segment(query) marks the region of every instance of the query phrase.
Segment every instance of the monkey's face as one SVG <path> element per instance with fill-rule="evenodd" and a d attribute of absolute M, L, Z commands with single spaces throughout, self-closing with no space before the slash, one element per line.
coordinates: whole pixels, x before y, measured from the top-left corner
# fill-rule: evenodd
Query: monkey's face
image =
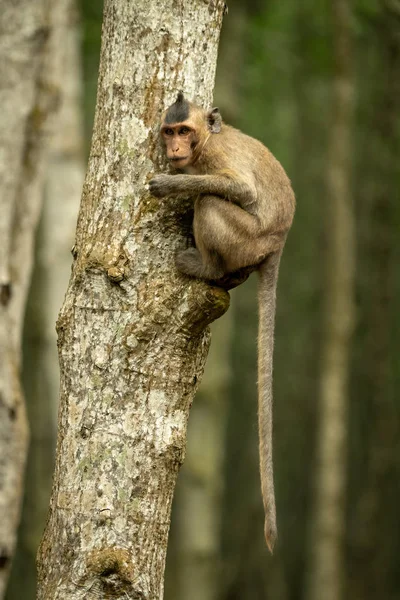
<path fill-rule="evenodd" d="M 193 157 L 193 151 L 197 144 L 197 138 L 195 129 L 190 122 L 181 122 L 183 123 L 164 124 L 161 129 L 161 136 L 164 143 L 167 157 L 174 169 L 181 169 L 191 164 Z"/>

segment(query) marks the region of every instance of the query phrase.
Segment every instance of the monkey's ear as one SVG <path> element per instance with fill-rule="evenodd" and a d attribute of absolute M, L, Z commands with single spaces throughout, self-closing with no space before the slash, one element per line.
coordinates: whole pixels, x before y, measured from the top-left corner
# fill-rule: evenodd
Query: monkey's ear
<path fill-rule="evenodd" d="M 211 133 L 218 133 L 221 131 L 222 119 L 221 115 L 219 111 L 219 108 L 216 107 L 211 110 L 207 115 L 208 126 Z"/>

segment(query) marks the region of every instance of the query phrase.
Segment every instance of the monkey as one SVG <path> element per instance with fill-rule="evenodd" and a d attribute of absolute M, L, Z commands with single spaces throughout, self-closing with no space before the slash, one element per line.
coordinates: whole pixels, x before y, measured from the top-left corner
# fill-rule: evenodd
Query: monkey
<path fill-rule="evenodd" d="M 175 173 L 155 175 L 149 182 L 149 192 L 156 197 L 185 197 L 194 199 L 193 229 L 195 246 L 178 252 L 175 259 L 177 269 L 186 276 L 202 279 L 214 285 L 223 284 L 242 269 L 259 272 L 258 401 L 259 441 L 261 486 L 265 515 L 264 533 L 267 546 L 272 554 L 277 535 L 276 514 L 272 454 L 272 366 L 277 280 L 282 251 L 293 220 L 295 208 L 295 196 L 289 179 L 280 163 L 261 142 L 224 123 L 218 108 L 207 110 L 189 101 L 179 92 L 175 101 L 162 115 L 160 136 L 166 157 Z"/>

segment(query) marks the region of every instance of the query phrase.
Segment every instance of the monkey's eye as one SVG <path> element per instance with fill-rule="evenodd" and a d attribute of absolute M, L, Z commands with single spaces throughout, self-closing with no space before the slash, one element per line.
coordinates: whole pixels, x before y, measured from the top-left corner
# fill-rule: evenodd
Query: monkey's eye
<path fill-rule="evenodd" d="M 165 129 L 164 130 L 164 134 L 168 136 L 174 135 L 174 133 L 173 129 L 169 128 Z"/>
<path fill-rule="evenodd" d="M 187 135 L 190 131 L 190 129 L 188 127 L 184 126 L 179 129 L 179 135 Z"/>

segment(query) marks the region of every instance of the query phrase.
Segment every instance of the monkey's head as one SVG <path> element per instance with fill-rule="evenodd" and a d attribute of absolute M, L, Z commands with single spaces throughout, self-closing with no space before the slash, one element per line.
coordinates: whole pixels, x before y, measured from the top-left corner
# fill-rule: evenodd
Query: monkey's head
<path fill-rule="evenodd" d="M 179 92 L 176 100 L 164 113 L 162 117 L 161 130 L 161 137 L 165 147 L 166 155 L 173 168 L 180 169 L 184 168 L 194 163 L 198 158 L 210 135 L 220 133 L 222 122 L 218 107 L 208 112 L 185 99 L 183 93 Z"/>

